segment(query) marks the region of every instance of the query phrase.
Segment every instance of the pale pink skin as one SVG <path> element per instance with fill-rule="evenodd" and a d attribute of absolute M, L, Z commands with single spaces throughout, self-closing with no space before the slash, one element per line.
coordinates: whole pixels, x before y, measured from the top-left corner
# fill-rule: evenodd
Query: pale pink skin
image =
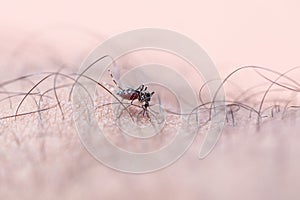
<path fill-rule="evenodd" d="M 282 121 L 270 120 L 263 124 L 259 133 L 254 126 L 226 127 L 218 144 L 212 153 L 205 160 L 198 160 L 197 155 L 204 135 L 199 135 L 191 148 L 183 157 L 170 167 L 155 173 L 140 175 L 125 174 L 109 169 L 93 159 L 80 143 L 70 117 L 63 122 L 51 121 L 56 112 L 50 111 L 46 129 L 50 136 L 43 138 L 36 137 L 28 138 L 26 134 L 34 132 L 25 121 L 20 120 L 2 127 L 0 138 L 0 199 L 175 199 L 299 199 L 300 175 L 300 157 L 299 118 L 288 118 Z M 200 44 L 214 61 L 222 78 L 238 67 L 251 64 L 263 66 L 282 72 L 300 64 L 299 55 L 300 50 L 299 1 L 238 1 L 230 0 L 217 2 L 213 1 L 198 2 L 153 1 L 146 3 L 134 1 L 132 5 L 127 2 L 104 1 L 96 3 L 51 1 L 47 2 L 21 1 L 4 2 L 0 9 L 1 32 L 0 37 L 1 69 L 0 82 L 33 72 L 58 70 L 50 67 L 49 55 L 60 55 L 57 63 L 77 66 L 97 44 L 110 36 L 120 32 L 147 26 L 166 28 L 185 34 Z M 237 79 L 242 86 L 256 83 L 256 78 L 250 79 L 247 73 L 241 73 Z M 1 104 L 1 114 L 8 106 L 6 101 L 6 105 Z M 32 123 L 36 122 L 29 118 L 21 118 Z"/>

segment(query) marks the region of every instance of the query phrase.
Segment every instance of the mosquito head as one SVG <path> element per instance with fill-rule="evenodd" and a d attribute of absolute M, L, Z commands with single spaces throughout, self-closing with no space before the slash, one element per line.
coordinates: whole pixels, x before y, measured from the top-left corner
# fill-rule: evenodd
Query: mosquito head
<path fill-rule="evenodd" d="M 153 96 L 154 92 L 149 93 L 148 91 L 146 94 L 146 99 L 149 101 L 150 101 L 152 96 Z M 148 100 L 148 99 L 149 99 L 150 100 Z"/>
<path fill-rule="evenodd" d="M 150 101 L 152 96 L 154 93 L 155 92 L 151 92 L 151 93 L 147 91 L 140 93 L 140 99 L 139 97 L 140 102 L 149 102 Z"/>

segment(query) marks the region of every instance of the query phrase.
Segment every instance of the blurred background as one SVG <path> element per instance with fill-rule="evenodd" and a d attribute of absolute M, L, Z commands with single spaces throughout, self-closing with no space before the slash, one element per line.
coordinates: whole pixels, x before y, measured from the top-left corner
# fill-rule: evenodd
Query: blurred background
<path fill-rule="evenodd" d="M 186 35 L 202 46 L 215 63 L 222 78 L 238 67 L 245 65 L 258 65 L 276 70 L 283 71 L 299 65 L 300 40 L 299 36 L 300 2 L 296 0 L 254 0 L 250 1 L 230 0 L 208 1 L 196 0 L 176 1 L 164 0 L 141 1 L 136 0 L 120 1 L 115 0 L 105 1 L 65 1 L 61 0 L 43 1 L 34 0 L 20 1 L 14 0 L 8 1 L 0 0 L 0 80 L 3 81 L 29 73 L 43 71 L 53 71 L 65 65 L 75 70 L 94 47 L 113 35 L 129 30 L 146 27 L 166 28 Z M 271 122 L 258 133 L 253 129 L 243 127 L 226 129 L 214 152 L 206 159 L 201 161 L 196 158 L 203 136 L 199 137 L 189 152 L 172 166 L 154 174 L 136 175 L 122 174 L 105 167 L 93 159 L 83 148 L 77 138 L 76 131 L 71 128 L 62 130 L 69 136 L 50 137 L 41 144 L 34 143 L 39 139 L 28 140 L 26 144 L 5 143 L 0 149 L 0 199 L 178 199 L 299 199 L 300 172 L 299 174 L 299 126 L 295 123 L 281 122 Z M 245 74 L 236 78 L 242 83 L 256 82 Z M 43 154 L 37 153 L 37 149 L 43 150 Z"/>
<path fill-rule="evenodd" d="M 76 63 L 82 59 L 78 57 L 80 52 L 90 52 L 95 45 L 115 34 L 136 28 L 151 27 L 165 28 L 180 32 L 194 40 L 204 48 L 214 61 L 221 72 L 228 73 L 232 68 L 242 65 L 256 64 L 271 68 L 282 69 L 299 65 L 299 58 L 298 53 L 300 49 L 299 30 L 299 1 L 289 0 L 262 1 L 258 0 L 248 1 L 229 0 L 195 1 L 161 1 L 155 0 L 150 2 L 133 0 L 127 1 L 39 1 L 35 0 L 23 1 L 1 1 L 0 15 L 1 31 L 0 35 L 1 43 L 1 70 L 6 66 L 7 57 L 11 58 L 13 50 L 15 55 L 30 53 L 38 54 L 40 58 L 54 51 L 66 62 Z M 10 64 L 13 59 L 9 59 Z"/>

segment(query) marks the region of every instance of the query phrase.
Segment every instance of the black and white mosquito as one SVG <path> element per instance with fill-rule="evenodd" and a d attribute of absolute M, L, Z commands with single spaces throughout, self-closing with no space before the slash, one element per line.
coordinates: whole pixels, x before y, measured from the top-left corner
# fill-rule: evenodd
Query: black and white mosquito
<path fill-rule="evenodd" d="M 69 97 L 73 91 L 74 86 L 78 83 L 79 85 L 78 81 L 81 77 L 85 78 L 95 83 L 102 88 L 118 101 L 119 104 L 124 108 L 121 112 L 119 116 L 119 118 L 123 111 L 125 111 L 128 113 L 132 120 L 134 120 L 132 115 L 129 111 L 128 108 L 131 106 L 135 106 L 141 108 L 142 108 L 142 110 L 137 116 L 137 118 L 142 114 L 147 116 L 150 120 L 151 122 L 150 114 L 154 116 L 154 115 L 151 111 L 155 112 L 153 113 L 157 113 L 157 112 L 150 109 L 150 103 L 151 99 L 154 94 L 154 91 L 150 92 L 148 91 L 148 87 L 143 84 L 140 85 L 137 89 L 129 88 L 123 89 L 118 83 L 115 79 L 110 67 L 109 65 L 108 67 L 108 71 L 112 80 L 113 81 L 115 86 L 119 89 L 115 94 L 103 84 L 84 74 L 85 73 L 97 63 L 102 60 L 106 58 L 108 58 L 112 60 L 112 66 L 116 66 L 115 60 L 109 55 L 105 55 L 97 59 L 89 65 L 79 74 L 75 81 L 75 82 L 72 87 L 70 93 Z M 102 107 L 106 105 L 111 105 L 116 103 L 109 103 L 96 107 L 98 108 Z M 159 108 L 161 112 L 160 99 L 158 95 L 159 107 Z M 137 105 L 133 103 L 137 100 L 141 105 Z M 122 100 L 126 100 L 131 102 L 129 103 L 123 103 Z M 118 98 L 120 96 L 121 100 Z"/>
<path fill-rule="evenodd" d="M 121 97 L 123 99 L 131 101 L 130 105 L 133 105 L 133 103 L 136 99 L 137 100 L 142 104 L 143 112 L 143 117 L 146 112 L 147 117 L 150 118 L 148 111 L 148 107 L 150 106 L 151 97 L 154 95 L 154 91 L 150 92 L 148 91 L 148 87 L 143 84 L 141 85 L 136 89 L 131 88 L 123 89 L 123 88 L 119 86 L 118 82 L 114 79 L 114 77 L 110 68 L 108 68 L 108 72 L 109 72 L 114 84 L 121 90 L 117 91 L 117 95 Z"/>

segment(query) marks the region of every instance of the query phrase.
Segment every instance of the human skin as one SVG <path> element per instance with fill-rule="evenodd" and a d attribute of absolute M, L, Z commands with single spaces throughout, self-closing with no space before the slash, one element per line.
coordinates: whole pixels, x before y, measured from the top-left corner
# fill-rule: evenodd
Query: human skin
<path fill-rule="evenodd" d="M 284 119 L 270 118 L 264 121 L 259 130 L 255 126 L 247 124 L 238 125 L 234 127 L 230 124 L 226 126 L 218 143 L 210 155 L 203 160 L 198 160 L 197 155 L 204 138 L 200 131 L 190 150 L 180 159 L 168 168 L 152 173 L 139 175 L 125 174 L 106 167 L 93 158 L 85 149 L 78 138 L 72 119 L 71 103 L 67 101 L 67 96 L 61 93 L 60 99 L 64 100 L 65 119 L 61 120 L 60 110 L 56 108 L 43 113 L 43 126 L 39 126 L 37 114 L 1 121 L 0 149 L 0 199 L 80 199 L 84 198 L 97 199 L 225 199 L 298 199 L 299 177 L 299 125 L 297 115 L 290 115 Z M 169 28 L 187 34 L 202 44 L 215 61 L 222 78 L 238 67 L 251 63 L 262 65 L 283 72 L 298 64 L 299 41 L 296 36 L 300 31 L 292 26 L 298 16 L 293 11 L 298 7 L 291 1 L 280 9 L 282 2 L 275 2 L 273 7 L 266 2 L 260 7 L 256 8 L 260 3 L 256 2 L 245 6 L 233 1 L 225 1 L 218 8 L 208 2 L 208 11 L 196 5 L 185 3 L 187 12 L 184 17 L 180 15 L 180 5 L 173 2 L 178 8 L 170 12 L 170 18 L 160 21 L 169 5 L 158 9 L 156 15 L 151 19 L 142 14 L 144 5 L 140 5 L 139 21 L 135 21 L 137 9 L 126 7 L 124 10 L 109 4 L 105 4 L 110 8 L 106 14 L 98 14 L 98 20 L 93 21 L 93 16 L 88 15 L 83 23 L 87 23 L 88 30 L 96 30 L 91 33 L 84 28 L 77 30 L 46 27 L 44 31 L 33 31 L 32 35 L 15 25 L 25 12 L 21 5 L 18 9 L 18 13 L 12 21 L 17 28 L 9 28 L 2 32 L 1 82 L 30 73 L 45 71 L 56 71 L 61 65 L 68 66 L 76 71 L 81 62 L 94 47 L 105 38 L 114 34 L 142 26 L 157 26 Z M 37 18 L 41 13 L 51 9 L 38 9 L 40 14 L 27 13 L 25 23 L 26 29 L 39 29 L 35 27 L 46 22 Z M 186 25 L 185 21 L 194 19 L 189 13 L 196 13 L 204 28 L 200 30 L 193 25 Z M 209 20 L 210 12 L 228 14 L 226 19 L 232 22 L 218 24 L 218 17 Z M 27 91 L 31 83 L 12 84 L 8 90 L 15 91 Z M 116 23 L 121 19 L 99 20 L 111 14 L 111 10 L 125 18 L 126 23 Z M 14 113 L 9 107 L 9 102 L 4 100 L 1 104 L 1 116 Z M 248 74 L 239 74 L 238 78 L 245 86 L 249 86 L 258 79 L 248 80 Z M 31 98 L 21 108 L 20 112 L 37 109 Z M 45 19 L 47 23 L 53 24 L 52 17 L 57 20 L 66 16 L 60 11 L 56 17 L 48 13 L 49 19 Z M 85 13 L 97 13 L 92 7 L 85 7 Z M 77 5 L 72 17 L 74 21 L 81 5 Z M 11 15 L 12 9 L 1 12 L 6 17 Z M 241 9 L 225 11 L 221 8 L 235 7 Z M 285 30 L 290 33 L 285 37 L 278 37 Z M 254 28 L 260 28 L 263 38 L 258 35 Z M 269 29 L 265 28 L 263 21 L 269 21 Z M 278 32 L 277 28 L 278 24 L 286 27 Z M 55 43 L 53 53 L 48 47 Z M 286 17 L 290 19 L 288 24 L 283 23 Z M 117 29 L 110 24 L 121 24 Z M 233 20 L 238 12 L 240 19 Z M 53 87 L 52 82 L 44 87 Z M 256 15 L 252 16 L 252 9 L 256 11 Z M 101 22 L 101 28 L 94 27 Z M 222 26 L 230 27 L 223 31 Z M 245 19 L 248 25 L 242 25 Z M 241 26 L 247 29 L 239 31 Z M 277 43 L 278 51 L 274 50 Z M 69 41 L 70 33 L 73 37 Z M 20 99 L 16 99 L 15 106 Z M 175 24 L 168 25 L 170 21 Z M 217 24 L 211 29 L 212 24 Z"/>

